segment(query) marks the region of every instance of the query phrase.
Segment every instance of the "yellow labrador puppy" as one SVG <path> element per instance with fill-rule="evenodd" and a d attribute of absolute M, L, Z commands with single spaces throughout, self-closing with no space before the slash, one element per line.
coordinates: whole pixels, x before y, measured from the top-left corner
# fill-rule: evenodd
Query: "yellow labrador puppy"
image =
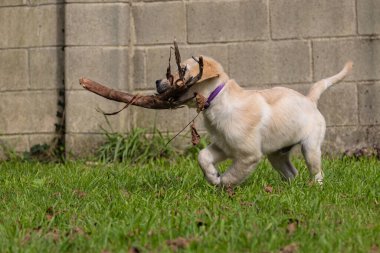
<path fill-rule="evenodd" d="M 208 98 L 207 108 L 203 111 L 205 126 L 212 139 L 212 144 L 200 152 L 198 158 L 199 163 L 208 182 L 214 185 L 227 186 L 235 186 L 243 182 L 252 172 L 262 157 L 266 155 L 274 168 L 287 180 L 293 179 L 297 174 L 297 170 L 292 164 L 288 156 L 293 146 L 300 144 L 311 176 L 316 181 L 322 184 L 323 174 L 321 166 L 321 145 L 324 138 L 326 126 L 324 118 L 317 108 L 317 103 L 320 96 L 327 88 L 343 79 L 352 68 L 352 62 L 347 62 L 342 71 L 335 75 L 317 82 L 311 88 L 306 97 L 291 89 L 280 87 L 262 90 L 246 90 L 241 87 L 225 73 L 222 66 L 212 58 L 204 57 L 204 68 L 202 77 L 181 99 L 192 97 L 195 92 Z M 187 69 L 185 78 L 197 76 L 199 69 L 199 64 L 193 59 L 188 59 L 183 63 Z M 233 160 L 233 164 L 225 173 L 220 174 L 216 167 L 217 163 L 229 158 Z M 169 81 L 165 78 L 156 82 L 157 90 L 163 92 Z M 178 77 L 178 72 L 173 78 Z"/>

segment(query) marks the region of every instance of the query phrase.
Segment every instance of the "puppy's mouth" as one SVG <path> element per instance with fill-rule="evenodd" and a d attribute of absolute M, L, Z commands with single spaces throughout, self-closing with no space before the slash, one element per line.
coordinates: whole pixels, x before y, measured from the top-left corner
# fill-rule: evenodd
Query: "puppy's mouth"
<path fill-rule="evenodd" d="M 177 95 L 179 96 L 172 98 L 179 104 L 186 104 L 188 103 L 195 98 L 195 94 L 190 94 L 192 93 L 185 90 L 183 93 Z M 156 80 L 156 90 L 158 94 L 162 94 L 169 90 L 171 87 L 172 86 L 169 81 L 165 79 L 160 79 L 162 80 Z"/>

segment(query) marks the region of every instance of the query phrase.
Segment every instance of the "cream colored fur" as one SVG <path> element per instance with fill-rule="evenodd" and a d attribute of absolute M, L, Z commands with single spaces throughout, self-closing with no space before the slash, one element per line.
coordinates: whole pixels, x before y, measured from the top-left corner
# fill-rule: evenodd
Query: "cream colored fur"
<path fill-rule="evenodd" d="M 204 57 L 205 67 L 202 80 L 193 86 L 184 97 L 191 97 L 196 91 L 207 98 L 218 85 L 224 82 L 225 86 L 213 101 L 208 109 L 203 112 L 206 127 L 213 143 L 199 153 L 198 161 L 208 182 L 214 185 L 227 186 L 234 186 L 243 182 L 252 172 L 262 157 L 266 155 L 274 168 L 288 181 L 297 175 L 297 170 L 290 161 L 289 156 L 291 148 L 300 143 L 311 177 L 318 182 L 322 184 L 323 176 L 321 165 L 321 145 L 324 138 L 326 126 L 324 118 L 317 108 L 317 103 L 320 96 L 327 88 L 343 79 L 352 68 L 352 62 L 348 62 L 340 73 L 329 78 L 321 80 L 312 86 L 307 97 L 291 89 L 280 87 L 262 90 L 246 90 L 241 87 L 225 73 L 221 65 L 210 57 Z M 187 76 L 195 76 L 198 72 L 198 65 L 192 58 L 184 62 L 187 66 Z M 217 169 L 217 163 L 229 158 L 233 160 L 231 167 L 224 173 L 220 174 Z M 190 104 L 191 108 L 196 104 Z"/>

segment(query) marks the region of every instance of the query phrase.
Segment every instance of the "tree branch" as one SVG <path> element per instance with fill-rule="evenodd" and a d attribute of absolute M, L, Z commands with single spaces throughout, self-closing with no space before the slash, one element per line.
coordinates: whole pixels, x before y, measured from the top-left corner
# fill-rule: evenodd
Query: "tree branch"
<path fill-rule="evenodd" d="M 150 95 L 136 95 L 125 92 L 114 90 L 94 81 L 82 77 L 79 81 L 82 87 L 109 100 L 126 103 L 126 108 L 129 104 L 150 109 L 174 109 L 180 107 L 189 100 L 193 99 L 195 95 L 182 101 L 179 100 L 181 96 L 187 92 L 193 85 L 201 79 L 203 72 L 203 58 L 200 56 L 198 61 L 193 57 L 199 66 L 199 73 L 194 77 L 190 77 L 186 82 L 184 79 L 186 68 L 182 68 L 180 64 L 181 59 L 177 43 L 174 40 L 174 45 L 175 55 L 179 73 L 179 79 L 175 81 L 175 85 L 172 84 L 167 90 L 160 94 Z M 167 68 L 166 77 L 173 78 L 170 69 L 170 56 L 169 58 L 169 67 Z M 177 85 L 178 80 L 182 82 L 182 85 Z"/>

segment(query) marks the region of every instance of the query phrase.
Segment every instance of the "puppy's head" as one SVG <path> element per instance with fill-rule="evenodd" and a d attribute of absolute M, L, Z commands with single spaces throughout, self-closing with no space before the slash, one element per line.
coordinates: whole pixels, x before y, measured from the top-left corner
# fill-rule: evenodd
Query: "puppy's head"
<path fill-rule="evenodd" d="M 200 79 L 187 91 L 180 97 L 183 99 L 187 97 L 193 96 L 193 93 L 203 89 L 209 83 L 213 80 L 225 74 L 222 66 L 218 62 L 213 59 L 209 57 L 203 56 L 203 73 Z M 192 58 L 190 58 L 181 63 L 181 67 L 185 69 L 184 77 L 184 81 L 190 80 L 191 78 L 195 78 L 199 72 L 199 63 Z M 172 83 L 180 79 L 179 75 L 178 70 L 174 73 L 172 73 L 173 78 L 173 82 L 172 81 L 167 78 L 160 79 L 156 81 L 156 86 L 157 92 L 161 94 L 167 90 L 171 87 Z"/>

